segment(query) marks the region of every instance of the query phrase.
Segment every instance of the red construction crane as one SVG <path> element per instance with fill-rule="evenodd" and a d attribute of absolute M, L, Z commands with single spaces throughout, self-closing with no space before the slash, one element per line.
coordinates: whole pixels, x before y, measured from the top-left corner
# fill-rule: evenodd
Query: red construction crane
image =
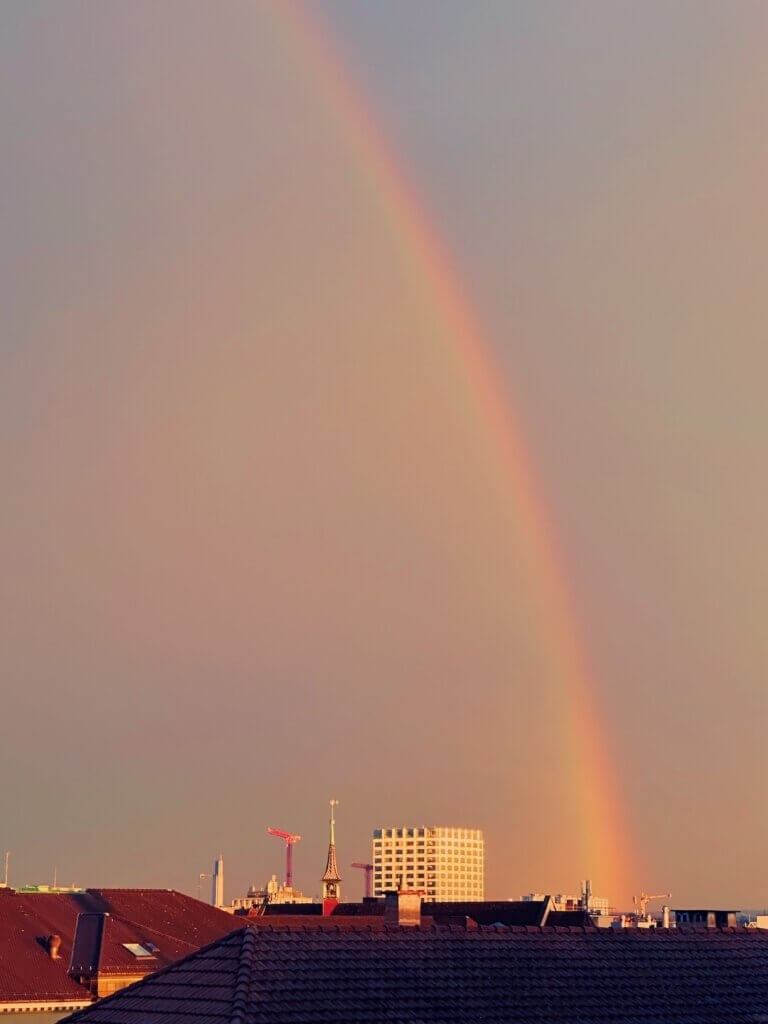
<path fill-rule="evenodd" d="M 365 897 L 369 899 L 372 895 L 372 884 L 373 864 L 358 862 L 353 862 L 351 866 L 365 871 Z"/>
<path fill-rule="evenodd" d="M 285 887 L 289 889 L 293 888 L 293 874 L 292 855 L 293 845 L 297 842 L 301 840 L 301 835 L 293 834 L 284 831 L 268 827 L 266 831 L 270 835 L 280 838 L 285 842 L 286 848 L 286 864 Z"/>

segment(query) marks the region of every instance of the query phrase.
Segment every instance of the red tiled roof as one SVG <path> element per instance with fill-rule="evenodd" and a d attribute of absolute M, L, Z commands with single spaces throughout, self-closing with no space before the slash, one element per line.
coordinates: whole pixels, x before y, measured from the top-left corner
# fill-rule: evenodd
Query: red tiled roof
<path fill-rule="evenodd" d="M 82 988 L 68 977 L 67 973 L 73 933 L 78 910 L 72 900 L 61 895 L 20 894 L 5 892 L 0 897 L 0 1002 L 81 1000 L 87 997 Z M 63 940 L 58 959 L 53 961 L 47 953 L 46 940 L 50 934 L 60 934 Z"/>
<path fill-rule="evenodd" d="M 361 1024 L 514 1024 L 723 1024 L 768 1021 L 768 933 L 754 930 L 692 931 L 598 930 L 586 928 L 404 928 L 343 930 L 306 928 L 257 930 L 248 926 L 66 1020 L 72 1024 Z"/>
<path fill-rule="evenodd" d="M 150 941 L 159 948 L 153 969 L 174 961 L 242 925 L 241 920 L 178 892 L 167 890 L 92 889 L 82 893 L 19 893 L 5 890 L 0 896 L 0 1003 L 31 1001 L 47 1002 L 86 999 L 89 994 L 68 975 L 77 918 L 80 913 L 106 913 L 110 915 L 109 941 L 104 945 L 101 969 L 115 974 L 133 957 L 121 943 Z M 47 950 L 47 936 L 58 933 L 62 939 L 58 960 L 51 960 Z"/>

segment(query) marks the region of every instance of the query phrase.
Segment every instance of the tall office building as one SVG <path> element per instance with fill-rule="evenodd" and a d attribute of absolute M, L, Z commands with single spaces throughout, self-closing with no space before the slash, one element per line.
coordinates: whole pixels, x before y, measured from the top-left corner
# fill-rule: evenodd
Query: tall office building
<path fill-rule="evenodd" d="M 424 900 L 439 901 L 484 900 L 484 843 L 482 830 L 437 826 L 404 826 L 374 829 L 373 835 L 374 895 L 381 896 L 385 892 L 399 888 L 424 890 Z"/>
<path fill-rule="evenodd" d="M 220 854 L 214 863 L 212 878 L 212 905 L 220 908 L 224 908 L 224 874 L 223 855 Z"/>

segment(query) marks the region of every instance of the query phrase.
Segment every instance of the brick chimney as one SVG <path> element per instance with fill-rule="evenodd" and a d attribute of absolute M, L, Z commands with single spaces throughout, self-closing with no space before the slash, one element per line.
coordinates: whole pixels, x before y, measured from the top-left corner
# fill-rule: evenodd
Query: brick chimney
<path fill-rule="evenodd" d="M 384 916 L 385 924 L 395 926 L 418 927 L 421 923 L 421 907 L 423 894 L 423 890 L 399 890 L 385 893 L 385 903 Z"/>
<path fill-rule="evenodd" d="M 59 959 L 60 955 L 60 949 L 62 941 L 61 935 L 57 934 L 50 934 L 47 940 L 47 948 L 50 958 L 53 960 Z"/>

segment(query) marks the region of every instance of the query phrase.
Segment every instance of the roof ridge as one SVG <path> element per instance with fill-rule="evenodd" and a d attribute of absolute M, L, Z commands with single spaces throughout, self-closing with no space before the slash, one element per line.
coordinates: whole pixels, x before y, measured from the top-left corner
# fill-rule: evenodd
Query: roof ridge
<path fill-rule="evenodd" d="M 235 983 L 230 1020 L 230 1024 L 243 1024 L 248 1010 L 251 991 L 253 955 L 256 941 L 256 934 L 253 929 L 247 927 L 243 932 L 241 953 Z"/>
<path fill-rule="evenodd" d="M 162 887 L 140 887 L 118 886 L 107 886 L 105 887 L 90 887 L 83 890 L 87 893 L 92 894 L 101 894 L 105 892 L 128 892 L 132 893 L 137 892 L 156 893 L 161 892 L 174 894 L 185 896 L 188 895 L 172 888 Z M 74 894 L 64 894 L 68 896 Z"/>

